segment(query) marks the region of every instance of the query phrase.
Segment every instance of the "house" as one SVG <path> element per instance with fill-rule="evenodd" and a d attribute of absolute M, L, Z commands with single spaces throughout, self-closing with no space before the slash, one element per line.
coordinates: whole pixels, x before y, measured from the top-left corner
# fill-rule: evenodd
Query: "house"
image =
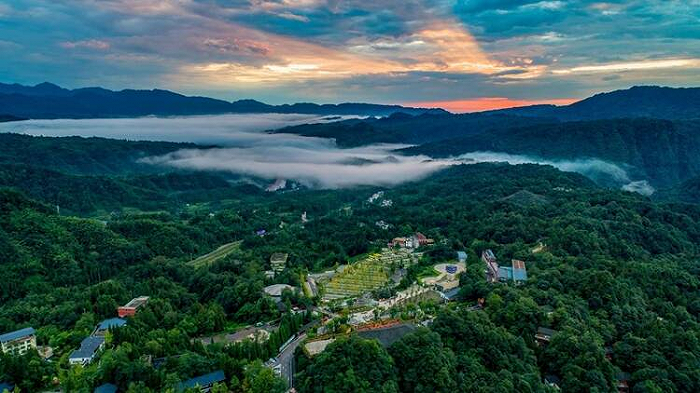
<path fill-rule="evenodd" d="M 129 316 L 134 316 L 138 310 L 140 308 L 147 304 L 149 297 L 147 296 L 142 296 L 133 299 L 125 305 L 118 308 L 117 312 L 119 317 L 122 318 Z"/>
<path fill-rule="evenodd" d="M 457 251 L 457 258 L 458 262 L 466 262 L 467 258 L 467 253 L 464 251 Z"/>
<path fill-rule="evenodd" d="M 225 380 L 225 375 L 222 370 L 218 370 L 211 373 L 199 376 L 188 380 L 181 383 L 177 385 L 176 391 L 183 391 L 187 389 L 194 388 L 199 388 L 200 391 L 205 393 L 210 392 L 214 384 L 224 382 Z"/>
<path fill-rule="evenodd" d="M 388 245 L 390 247 L 396 247 L 412 249 L 422 246 L 430 245 L 434 244 L 434 240 L 426 237 L 426 236 L 419 232 L 416 232 L 413 236 L 405 237 L 397 237 L 392 240 Z"/>
<path fill-rule="evenodd" d="M 274 253 L 270 256 L 270 264 L 273 271 L 277 273 L 282 272 L 285 268 L 288 257 L 288 253 L 282 253 L 278 252 Z"/>
<path fill-rule="evenodd" d="M 630 391 L 629 386 L 629 384 L 630 374 L 624 372 L 620 372 L 616 374 L 616 386 L 619 393 L 626 393 Z"/>
<path fill-rule="evenodd" d="M 413 332 L 416 328 L 416 326 L 410 323 L 400 323 L 357 331 L 356 334 L 362 338 L 371 340 L 374 339 L 378 341 L 383 347 L 387 348 L 407 334 Z"/>
<path fill-rule="evenodd" d="M 501 281 L 513 281 L 517 283 L 523 282 L 527 280 L 527 272 L 525 262 L 518 260 L 513 259 L 511 267 L 500 266 L 498 269 L 498 279 Z"/>
<path fill-rule="evenodd" d="M 69 357 L 69 363 L 72 365 L 76 365 L 80 364 L 84 366 L 91 363 L 96 357 L 101 349 L 103 349 L 105 344 L 105 338 L 100 336 L 89 336 L 82 341 L 79 349 L 72 352 Z"/>
<path fill-rule="evenodd" d="M 412 238 L 401 237 L 397 237 L 393 239 L 392 240 L 389 244 L 390 247 L 413 248 Z"/>
<path fill-rule="evenodd" d="M 121 318 L 112 318 L 101 321 L 97 326 L 93 334 L 94 335 L 102 336 L 106 334 L 110 329 L 119 328 L 125 326 L 127 323 L 127 321 Z"/>
<path fill-rule="evenodd" d="M 106 383 L 104 384 L 99 386 L 94 389 L 94 393 L 116 393 L 118 389 L 117 386 L 114 385 L 110 383 Z"/>
<path fill-rule="evenodd" d="M 413 238 L 414 247 L 416 247 L 434 244 L 434 240 L 426 237 L 426 236 L 419 232 L 416 232 Z"/>
<path fill-rule="evenodd" d="M 487 282 L 495 283 L 498 279 L 499 266 L 495 255 L 491 249 L 486 249 L 488 250 L 483 251 L 481 257 L 482 261 L 486 264 L 486 278 Z"/>
<path fill-rule="evenodd" d="M 546 385 L 552 387 L 558 390 L 560 390 L 559 383 L 560 385 L 560 378 L 555 375 L 546 375 L 544 379 L 545 386 Z"/>
<path fill-rule="evenodd" d="M 22 329 L 0 335 L 0 346 L 4 354 L 9 354 L 22 355 L 31 349 L 37 349 L 35 329 L 28 327 Z"/>
<path fill-rule="evenodd" d="M 452 301 L 457 299 L 461 288 L 460 287 L 456 287 L 449 290 L 442 292 L 440 292 L 441 297 L 446 301 Z"/>
<path fill-rule="evenodd" d="M 290 285 L 286 284 L 274 284 L 269 286 L 268 286 L 263 289 L 264 293 L 276 299 L 280 299 L 284 290 L 289 290 L 293 292 L 296 291 L 296 288 Z"/>
<path fill-rule="evenodd" d="M 538 345 L 545 345 L 549 343 L 553 335 L 557 333 L 558 332 L 552 329 L 541 327 L 539 327 L 536 334 L 534 336 L 536 340 Z"/>

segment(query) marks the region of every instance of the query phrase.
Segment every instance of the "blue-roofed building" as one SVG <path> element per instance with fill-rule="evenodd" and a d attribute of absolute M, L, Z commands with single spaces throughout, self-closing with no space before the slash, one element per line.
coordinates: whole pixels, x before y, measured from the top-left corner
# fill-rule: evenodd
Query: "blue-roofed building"
<path fill-rule="evenodd" d="M 440 293 L 442 299 L 446 301 L 451 301 L 455 300 L 458 296 L 461 288 L 460 287 L 456 287 L 447 291 L 441 292 Z"/>
<path fill-rule="evenodd" d="M 527 280 L 527 272 L 526 267 L 524 262 L 519 260 L 512 260 L 512 267 L 500 266 L 498 272 L 498 277 L 500 281 L 513 281 L 517 283 L 523 282 Z"/>
<path fill-rule="evenodd" d="M 106 383 L 104 384 L 99 386 L 95 388 L 94 393 L 116 393 L 118 389 L 117 386 L 110 383 Z"/>
<path fill-rule="evenodd" d="M 92 335 L 104 335 L 110 329 L 123 327 L 127 324 L 127 320 L 120 318 L 111 318 L 103 321 L 98 324 Z"/>
<path fill-rule="evenodd" d="M 36 331 L 32 327 L 28 327 L 22 329 L 0 335 L 0 346 L 3 353 L 21 355 L 32 349 L 36 349 Z"/>
<path fill-rule="evenodd" d="M 4 382 L 0 382 L 0 393 L 4 393 L 5 391 L 10 392 L 12 392 L 14 388 L 14 385 L 9 383 Z"/>
<path fill-rule="evenodd" d="M 210 392 L 214 384 L 226 381 L 225 380 L 225 375 L 222 370 L 218 370 L 211 373 L 203 375 L 190 379 L 179 384 L 178 385 L 176 391 L 183 391 L 190 388 L 199 388 L 203 392 Z"/>
<path fill-rule="evenodd" d="M 457 260 L 460 262 L 466 262 L 467 258 L 467 253 L 464 251 L 457 251 Z"/>
<path fill-rule="evenodd" d="M 73 351 L 69 357 L 69 363 L 72 365 L 80 364 L 85 365 L 89 364 L 95 359 L 99 352 L 105 346 L 105 341 L 104 337 L 98 336 L 90 336 L 83 340 L 79 349 Z"/>

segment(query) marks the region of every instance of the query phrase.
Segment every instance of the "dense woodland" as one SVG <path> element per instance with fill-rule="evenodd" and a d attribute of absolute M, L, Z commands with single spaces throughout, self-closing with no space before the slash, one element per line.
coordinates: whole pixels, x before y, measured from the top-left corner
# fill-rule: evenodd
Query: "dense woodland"
<path fill-rule="evenodd" d="M 700 289 L 698 255 L 700 243 L 700 207 L 690 204 L 660 204 L 637 194 L 601 188 L 583 176 L 535 165 L 478 164 L 452 167 L 427 179 L 383 191 L 393 206 L 385 207 L 366 201 L 378 188 L 359 188 L 353 192 L 312 190 L 266 193 L 247 186 L 224 186 L 216 180 L 178 174 L 171 177 L 123 172 L 106 178 L 63 170 L 63 175 L 89 183 L 80 193 L 87 201 L 74 208 L 83 218 L 55 211 L 56 192 L 72 193 L 58 184 L 34 189 L 7 171 L 3 176 L 17 188 L 0 190 L 0 263 L 4 272 L 0 287 L 0 332 L 33 325 L 38 331 L 39 344 L 53 346 L 55 354 L 51 362 L 42 362 L 36 353 L 0 359 L 0 381 L 13 382 L 24 391 L 37 391 L 60 384 L 67 391 L 87 391 L 107 381 L 133 393 L 173 389 L 179 381 L 217 369 L 226 371 L 226 389 L 237 392 L 284 391 L 284 383 L 262 365 L 290 335 L 311 319 L 309 314 L 292 315 L 278 309 L 260 290 L 271 282 L 297 284 L 301 273 L 320 271 L 382 246 L 391 238 L 419 231 L 438 241 L 421 265 L 449 258 L 459 249 L 469 252 L 468 269 L 461 279 L 461 300 L 437 309 L 434 323 L 406 336 L 388 348 L 352 335 L 331 344 L 323 354 L 310 359 L 298 353 L 298 391 L 372 392 L 476 391 L 481 392 L 544 392 L 544 375 L 558 375 L 565 392 L 614 392 L 618 373 L 629 373 L 632 392 L 700 391 Z M 84 368 L 67 366 L 67 356 L 101 319 L 113 317 L 116 307 L 141 294 L 153 299 L 126 327 L 108 334 L 108 348 L 99 361 Z M 261 321 L 273 321 L 281 318 L 281 327 L 268 344 L 204 345 L 193 339 Z M 515 258 L 527 261 L 529 278 L 523 286 L 486 284 L 478 254 L 489 247 L 504 261 Z M 131 190 L 148 191 L 158 203 L 125 210 L 112 208 L 125 200 L 111 192 L 90 192 L 99 180 Z M 209 266 L 196 267 L 186 262 L 232 241 L 241 241 L 240 250 Z M 272 281 L 263 277 L 271 252 L 289 252 L 289 267 Z M 558 330 L 547 347 L 538 347 L 532 339 L 539 325 Z M 193 185 L 224 192 L 176 198 L 172 195 Z M 469 309 L 480 297 L 485 299 L 483 311 Z M 308 305 L 309 299 L 288 299 L 288 304 Z M 374 225 L 380 219 L 391 225 L 387 230 Z M 540 242 L 546 246 L 542 252 L 531 253 Z M 299 216 L 306 211 L 310 221 L 302 224 Z M 254 233 L 260 228 L 268 230 L 263 238 Z M 606 347 L 613 349 L 611 359 L 606 358 Z"/>

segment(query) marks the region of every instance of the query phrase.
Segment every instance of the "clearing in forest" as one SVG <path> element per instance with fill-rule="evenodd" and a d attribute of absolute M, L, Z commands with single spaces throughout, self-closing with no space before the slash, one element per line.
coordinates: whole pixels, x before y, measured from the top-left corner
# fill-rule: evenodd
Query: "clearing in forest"
<path fill-rule="evenodd" d="M 241 241 L 237 241 L 231 243 L 225 244 L 221 246 L 215 250 L 209 253 L 199 257 L 191 261 L 186 263 L 196 268 L 207 267 L 219 260 L 227 256 L 233 252 L 239 249 Z"/>

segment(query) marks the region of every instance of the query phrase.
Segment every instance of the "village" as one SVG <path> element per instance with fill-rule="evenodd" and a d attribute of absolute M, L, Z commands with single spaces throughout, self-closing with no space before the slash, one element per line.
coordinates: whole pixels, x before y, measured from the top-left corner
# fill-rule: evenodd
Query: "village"
<path fill-rule="evenodd" d="M 460 275 L 467 271 L 468 251 L 456 251 L 452 261 L 432 264 L 431 271 L 406 285 L 407 269 L 419 262 L 435 241 L 416 231 L 413 235 L 394 238 L 378 250 L 361 256 L 351 263 L 337 266 L 333 269 L 304 275 L 301 287 L 284 284 L 270 284 L 263 289 L 264 296 L 274 301 L 280 313 L 300 314 L 309 313 L 313 319 L 293 334 L 279 347 L 278 354 L 264 363 L 294 391 L 295 351 L 300 346 L 309 358 L 316 356 L 324 351 L 327 346 L 341 337 L 355 334 L 363 338 L 377 340 L 386 348 L 420 326 L 430 326 L 435 316 L 436 307 L 447 307 L 460 296 Z M 139 296 L 116 309 L 115 317 L 101 321 L 68 357 L 68 363 L 75 367 L 86 366 L 98 360 L 101 353 L 108 344 L 106 337 L 109 333 L 121 328 L 149 302 L 149 296 Z M 484 249 L 479 257 L 486 283 L 518 286 L 528 280 L 526 262 L 515 259 L 502 266 L 492 249 Z M 264 345 L 279 327 L 279 321 L 262 321 L 238 330 L 195 339 L 203 345 L 232 345 L 248 341 Z M 47 362 L 52 360 L 53 352 L 50 347 L 38 346 L 35 329 L 29 327 L 0 335 L 2 353 L 20 355 L 35 349 Z M 195 388 L 208 393 L 215 384 L 225 381 L 224 372 L 219 370 L 186 380 L 177 385 L 177 391 Z M 275 251 L 269 258 L 270 270 L 264 271 L 266 279 L 273 279 L 287 268 L 289 254 Z M 298 306 L 289 307 L 284 300 L 291 295 L 316 299 L 316 304 L 305 309 Z M 556 331 L 546 327 L 539 327 L 534 337 L 538 346 L 546 346 Z M 105 383 L 95 389 L 95 393 L 117 393 L 117 386 Z M 543 379 L 546 385 L 558 388 L 559 376 L 548 375 Z M 620 375 L 618 383 L 619 392 L 628 392 L 626 380 L 628 376 Z M 479 299 L 476 303 L 468 306 L 467 311 L 477 311 L 484 307 L 484 299 Z M 148 359 L 154 366 L 165 359 Z M 0 389 L 11 389 L 12 385 L 0 384 Z M 544 247 L 541 243 L 532 253 Z"/>

